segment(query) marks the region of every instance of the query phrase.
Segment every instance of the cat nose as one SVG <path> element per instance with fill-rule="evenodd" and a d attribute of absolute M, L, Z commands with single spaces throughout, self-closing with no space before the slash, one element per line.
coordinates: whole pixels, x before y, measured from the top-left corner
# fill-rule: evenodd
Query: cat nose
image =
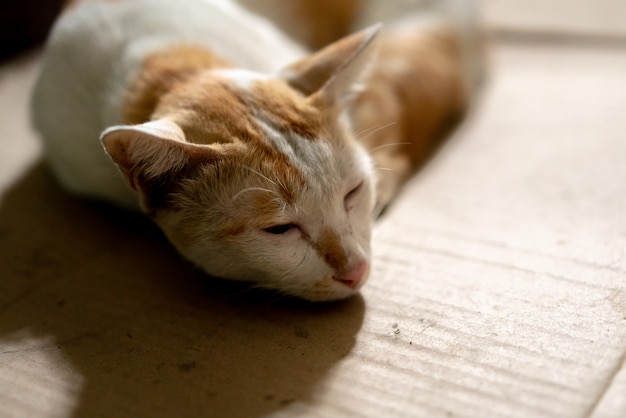
<path fill-rule="evenodd" d="M 364 278 L 368 268 L 368 264 L 366 260 L 358 264 L 357 266 L 346 272 L 341 274 L 342 275 L 333 276 L 334 279 L 353 289 L 356 288 L 363 279 Z"/>

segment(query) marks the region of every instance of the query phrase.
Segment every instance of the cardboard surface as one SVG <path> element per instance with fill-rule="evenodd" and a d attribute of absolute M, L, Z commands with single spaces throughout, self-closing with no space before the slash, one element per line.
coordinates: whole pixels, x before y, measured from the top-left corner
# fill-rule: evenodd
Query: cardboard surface
<path fill-rule="evenodd" d="M 626 50 L 617 49 L 495 43 L 491 80 L 472 118 L 411 183 L 377 227 L 374 240 L 374 269 L 362 295 L 338 304 L 307 304 L 205 278 L 177 256 L 154 227 L 142 218 L 67 196 L 54 182 L 43 163 L 32 133 L 27 129 L 26 100 L 37 57 L 3 66 L 0 76 L 0 416 L 19 417 L 259 417 L 263 416 L 586 417 L 625 417 L 626 413 L 626 142 L 623 107 L 626 102 Z"/>

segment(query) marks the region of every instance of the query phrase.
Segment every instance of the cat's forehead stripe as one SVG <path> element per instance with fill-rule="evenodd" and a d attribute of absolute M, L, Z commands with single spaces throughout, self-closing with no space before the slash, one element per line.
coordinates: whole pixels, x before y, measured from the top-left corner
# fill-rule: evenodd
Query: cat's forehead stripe
<path fill-rule="evenodd" d="M 320 110 L 283 80 L 267 75 L 247 70 L 230 68 L 228 64 L 218 59 L 205 49 L 192 45 L 181 45 L 160 50 L 144 58 L 138 77 L 131 83 L 124 109 L 125 123 L 141 123 L 160 116 L 176 114 L 186 134 L 190 133 L 189 141 L 202 143 L 229 142 L 235 138 L 244 139 L 257 139 L 264 134 L 252 121 L 255 114 L 262 113 L 281 132 L 292 132 L 306 139 L 313 140 L 320 138 L 322 119 Z M 181 72 L 178 76 L 159 77 L 163 74 L 170 74 L 179 68 L 188 68 L 191 64 L 192 72 Z M 156 91 L 153 87 L 155 78 L 158 82 Z"/>
<path fill-rule="evenodd" d="M 326 140 L 333 138 L 325 132 L 324 114 L 318 105 L 289 86 L 286 81 L 246 70 L 230 69 L 227 63 L 219 62 L 208 52 L 195 47 L 184 47 L 182 56 L 180 47 L 161 51 L 145 59 L 141 72 L 142 76 L 131 83 L 126 110 L 128 122 L 135 123 L 143 122 L 151 118 L 168 117 L 180 126 L 189 142 L 212 145 L 218 148 L 228 143 L 231 157 L 225 160 L 226 164 L 233 164 L 233 170 L 245 175 L 239 177 L 254 179 L 252 184 L 242 184 L 241 188 L 229 192 L 229 198 L 246 188 L 271 189 L 278 195 L 257 190 L 244 194 L 237 204 L 248 202 L 254 206 L 267 209 L 268 218 L 258 220 L 271 225 L 286 204 L 295 204 L 303 196 L 298 192 L 313 182 L 317 185 L 308 191 L 307 200 L 326 199 L 330 193 L 332 165 L 332 145 Z M 342 260 L 337 238 L 327 233 L 317 246 L 321 255 L 329 264 L 340 265 Z M 180 66 L 186 67 L 190 62 L 197 63 L 198 71 L 175 78 L 166 77 L 157 79 L 161 97 L 157 103 L 147 81 Z M 268 179 L 241 172 L 242 165 L 252 167 Z M 234 235 L 242 232 L 245 225 L 232 224 L 228 232 Z M 324 178 L 311 178 L 312 173 L 324 172 Z M 242 160 L 241 156 L 250 156 L 250 160 Z M 207 186 L 199 184 L 200 189 Z M 199 189 L 198 195 L 204 195 Z"/>
<path fill-rule="evenodd" d="M 238 101 L 247 104 L 250 115 L 261 114 L 280 130 L 292 132 L 310 140 L 318 139 L 321 125 L 320 111 L 315 107 L 303 96 L 288 86 L 284 80 L 273 78 L 268 75 L 242 69 L 220 68 L 208 71 L 206 75 L 219 79 L 221 83 Z"/>
<path fill-rule="evenodd" d="M 251 98 L 251 104 L 256 111 L 260 111 L 271 121 L 278 130 L 286 132 L 292 132 L 304 138 L 311 140 L 319 139 L 322 122 L 320 110 L 314 106 L 301 95 L 287 85 L 286 81 L 275 79 L 259 80 L 250 87 Z"/>
<path fill-rule="evenodd" d="M 222 78 L 233 83 L 237 88 L 245 90 L 250 89 L 256 82 L 266 80 L 269 78 L 266 74 L 259 73 L 251 70 L 235 68 L 234 69 L 228 68 L 221 68 L 217 69 L 211 70 L 208 73 L 214 76 Z"/>

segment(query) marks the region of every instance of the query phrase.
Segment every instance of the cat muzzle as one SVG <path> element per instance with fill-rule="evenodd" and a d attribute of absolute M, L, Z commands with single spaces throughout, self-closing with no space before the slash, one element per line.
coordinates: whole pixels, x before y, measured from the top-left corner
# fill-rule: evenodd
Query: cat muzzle
<path fill-rule="evenodd" d="M 347 286 L 352 289 L 356 289 L 363 281 L 366 276 L 367 271 L 369 266 L 367 261 L 363 261 L 355 267 L 348 271 L 339 275 L 333 276 L 333 279 Z"/>

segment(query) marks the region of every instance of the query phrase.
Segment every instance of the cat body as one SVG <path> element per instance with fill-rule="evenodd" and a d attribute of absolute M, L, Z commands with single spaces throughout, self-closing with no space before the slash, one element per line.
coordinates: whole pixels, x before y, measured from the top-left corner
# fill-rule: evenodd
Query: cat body
<path fill-rule="evenodd" d="M 312 48 L 327 44 L 330 34 L 340 35 L 355 32 L 377 22 L 384 22 L 384 27 L 379 36 L 377 57 L 367 78 L 366 86 L 350 108 L 350 119 L 355 132 L 360 133 L 359 141 L 371 154 L 376 170 L 376 214 L 380 213 L 393 198 L 412 173 L 436 150 L 441 141 L 460 121 L 476 95 L 485 73 L 485 37 L 480 24 L 478 2 L 474 0 L 348 0 L 339 2 L 331 0 L 293 0 L 286 2 L 279 0 L 237 0 L 253 10 L 272 17 L 282 30 Z"/>
<path fill-rule="evenodd" d="M 282 66 L 305 54 L 304 50 L 272 27 L 269 23 L 251 14 L 243 12 L 229 1 L 185 1 L 178 2 L 156 1 L 130 1 L 111 4 L 95 2 L 78 6 L 61 19 L 55 27 L 44 58 L 44 66 L 33 100 L 34 125 L 42 132 L 47 158 L 63 185 L 73 192 L 107 199 L 127 208 L 137 208 L 138 202 L 137 195 L 122 182 L 118 181 L 119 171 L 94 138 L 98 138 L 105 128 L 126 123 L 125 109 L 128 92 L 146 57 L 152 53 L 181 45 L 192 45 L 204 47 L 216 57 L 240 67 L 263 73 L 275 72 Z M 235 36 L 228 36 L 232 33 L 248 32 L 254 42 Z"/>
<path fill-rule="evenodd" d="M 398 56 L 395 44 L 378 35 L 379 27 L 366 28 L 310 55 L 267 21 L 226 0 L 138 1 L 85 4 L 65 13 L 53 30 L 33 97 L 33 121 L 42 138 L 49 163 L 60 183 L 71 192 L 142 211 L 151 217 L 181 254 L 211 275 L 245 281 L 311 300 L 332 300 L 354 295 L 367 279 L 370 266 L 370 236 L 374 213 L 390 200 L 394 191 L 405 179 L 418 159 L 395 151 L 375 153 L 376 144 L 357 137 L 357 131 L 399 121 L 403 129 L 389 130 L 381 139 L 384 148 L 412 133 L 403 126 L 409 118 L 403 106 L 431 105 L 442 100 L 429 94 L 426 100 L 389 95 L 409 79 L 405 73 L 415 62 L 400 62 L 398 74 L 374 63 L 378 48 L 389 63 Z M 449 91 L 431 123 L 438 129 L 446 117 L 462 109 L 467 97 Z M 443 73 L 451 66 L 452 75 L 441 83 L 464 89 L 464 72 L 458 65 L 458 53 L 443 51 Z M 376 177 L 375 164 L 398 163 L 398 176 Z M 369 83 L 376 87 L 373 93 L 357 89 Z M 441 78 L 437 68 L 425 72 Z M 412 48 L 412 31 L 405 42 Z"/>

